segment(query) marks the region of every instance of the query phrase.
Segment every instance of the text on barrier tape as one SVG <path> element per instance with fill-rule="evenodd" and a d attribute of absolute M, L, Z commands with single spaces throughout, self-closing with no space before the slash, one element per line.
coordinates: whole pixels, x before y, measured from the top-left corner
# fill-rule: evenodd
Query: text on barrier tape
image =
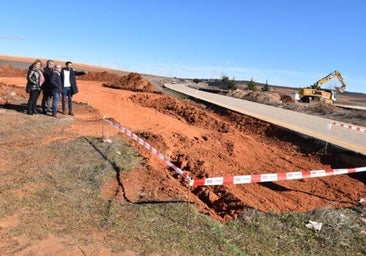
<path fill-rule="evenodd" d="M 243 184 L 254 183 L 279 181 L 301 179 L 308 178 L 323 177 L 337 175 L 354 173 L 366 171 L 366 167 L 361 167 L 359 168 L 335 169 L 321 170 L 301 171 L 297 172 L 277 173 L 264 174 L 248 175 L 235 176 L 221 177 L 216 177 L 193 180 L 190 181 L 190 186 L 207 186 L 214 185 L 237 184 Z"/>
<path fill-rule="evenodd" d="M 111 120 L 104 117 L 103 116 L 103 120 L 110 124 L 118 129 L 126 135 L 134 140 L 158 157 L 169 166 L 173 169 L 190 183 L 191 182 L 191 178 L 184 172 L 179 168 L 172 163 L 169 159 L 162 154 L 155 148 L 153 147 L 148 143 L 126 128 L 122 126 L 115 122 L 111 121 Z"/>

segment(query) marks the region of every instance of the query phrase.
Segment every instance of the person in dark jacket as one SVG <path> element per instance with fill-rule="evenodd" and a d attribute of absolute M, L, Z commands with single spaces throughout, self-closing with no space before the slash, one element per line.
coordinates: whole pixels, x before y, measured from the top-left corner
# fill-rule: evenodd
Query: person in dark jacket
<path fill-rule="evenodd" d="M 42 103 L 41 101 L 42 112 L 43 114 L 47 114 L 47 112 L 51 112 L 52 104 L 52 100 L 51 102 L 52 97 L 52 93 L 51 78 L 53 72 L 54 66 L 54 61 L 52 60 L 47 60 L 46 66 L 44 69 L 44 73 L 45 81 L 41 88 L 43 92 Z"/>
<path fill-rule="evenodd" d="M 60 74 L 62 69 L 61 65 L 58 64 L 56 65 L 51 77 L 51 90 L 53 99 L 52 106 L 52 115 L 53 117 L 57 117 L 57 108 L 60 94 L 62 93 L 62 82 Z"/>
<path fill-rule="evenodd" d="M 74 115 L 72 107 L 72 96 L 77 93 L 78 93 L 78 89 L 76 81 L 76 76 L 83 75 L 87 73 L 83 71 L 75 71 L 72 67 L 72 62 L 68 61 L 67 61 L 64 68 L 63 68 L 61 72 L 62 86 L 63 86 L 62 93 L 62 113 L 65 114 L 66 108 L 66 98 L 68 101 L 68 105 L 69 115 Z"/>
<path fill-rule="evenodd" d="M 28 70 L 27 77 L 26 92 L 29 93 L 29 97 L 27 105 L 27 114 L 31 115 L 36 114 L 38 114 L 37 107 L 37 101 L 40 94 L 41 86 L 41 81 L 43 77 L 41 69 L 42 69 L 42 64 L 41 62 L 38 58 L 29 68 Z"/>

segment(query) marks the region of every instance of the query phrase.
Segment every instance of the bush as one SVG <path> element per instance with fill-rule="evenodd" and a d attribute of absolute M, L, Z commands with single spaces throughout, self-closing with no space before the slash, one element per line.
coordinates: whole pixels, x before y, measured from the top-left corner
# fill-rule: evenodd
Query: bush
<path fill-rule="evenodd" d="M 266 82 L 263 88 L 261 89 L 266 92 L 270 91 L 270 88 L 267 81 Z"/>
<path fill-rule="evenodd" d="M 223 74 L 221 81 L 224 86 L 230 90 L 234 90 L 237 89 L 237 86 L 235 81 L 234 78 L 230 80 L 228 76 L 224 75 Z"/>
<path fill-rule="evenodd" d="M 248 82 L 247 86 L 249 91 L 250 90 L 253 91 L 257 91 L 257 86 L 253 79 L 252 79 Z"/>

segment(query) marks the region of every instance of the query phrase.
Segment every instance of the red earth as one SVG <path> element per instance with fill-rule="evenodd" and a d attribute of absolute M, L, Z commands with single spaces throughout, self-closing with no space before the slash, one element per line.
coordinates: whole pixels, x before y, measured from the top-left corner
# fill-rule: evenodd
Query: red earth
<path fill-rule="evenodd" d="M 302 212 L 324 207 L 340 208 L 356 206 L 362 198 L 366 198 L 365 174 L 342 175 L 329 177 L 287 181 L 240 185 L 232 185 L 204 187 L 189 187 L 187 182 L 155 155 L 130 139 L 102 120 L 103 116 L 111 118 L 149 143 L 192 178 L 285 172 L 294 171 L 345 168 L 366 166 L 366 156 L 330 147 L 327 156 L 321 153 L 324 149 L 324 143 L 297 134 L 247 116 L 213 106 L 186 99 L 178 99 L 166 95 L 159 86 L 155 86 L 138 73 L 131 73 L 122 77 L 105 72 L 90 72 L 78 81 L 79 93 L 74 96 L 75 103 L 87 104 L 98 111 L 100 119 L 92 119 L 88 125 L 78 122 L 78 118 L 86 118 L 84 113 L 78 113 L 76 108 L 75 122 L 69 127 L 81 136 L 102 136 L 109 137 L 118 134 L 134 146 L 147 161 L 144 165 L 139 166 L 133 171 L 123 174 L 120 179 L 124 187 L 124 194 L 114 198 L 118 200 L 128 200 L 132 202 L 151 201 L 188 200 L 196 205 L 199 211 L 207 214 L 220 221 L 238 218 L 245 208 L 249 207 L 268 212 Z M 0 71 L 0 104 L 10 103 L 12 99 L 9 93 L 15 90 L 17 95 L 27 96 L 24 90 L 25 82 L 24 71 L 7 66 L 1 66 Z M 119 184 L 115 180 L 111 180 L 104 185 L 104 195 L 109 198 L 113 196 Z"/>

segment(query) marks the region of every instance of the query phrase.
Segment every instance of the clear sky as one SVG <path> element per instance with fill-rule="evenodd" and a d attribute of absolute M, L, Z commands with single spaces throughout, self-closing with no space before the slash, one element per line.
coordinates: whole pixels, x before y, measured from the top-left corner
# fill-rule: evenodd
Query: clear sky
<path fill-rule="evenodd" d="M 291 87 L 302 87 L 310 85 L 335 70 L 341 71 L 347 85 L 347 91 L 366 93 L 366 1 L 362 0 L 226 0 L 82 0 L 45 1 L 1 0 L 0 54 L 18 56 L 47 58 L 108 67 L 134 72 L 186 78 L 221 78 L 223 74 L 231 78 L 248 80 Z M 333 79 L 322 87 L 326 88 L 339 85 L 338 79 Z"/>

